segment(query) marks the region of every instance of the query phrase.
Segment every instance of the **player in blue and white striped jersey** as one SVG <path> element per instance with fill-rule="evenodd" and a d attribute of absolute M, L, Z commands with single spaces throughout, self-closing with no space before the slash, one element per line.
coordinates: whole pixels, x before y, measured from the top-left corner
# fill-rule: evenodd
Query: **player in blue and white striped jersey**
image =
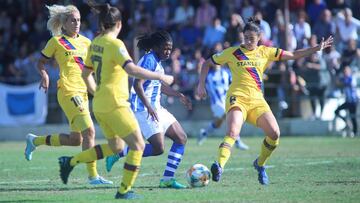
<path fill-rule="evenodd" d="M 226 117 L 225 114 L 225 104 L 226 94 L 228 89 L 231 82 L 231 74 L 228 68 L 222 67 L 217 65 L 210 69 L 206 79 L 206 87 L 208 95 L 210 100 L 212 113 L 215 119 L 205 128 L 201 129 L 198 139 L 198 143 L 200 146 L 204 142 L 208 135 L 221 126 Z M 242 142 L 239 135 L 236 141 L 236 145 L 239 149 L 246 150 L 249 148 L 246 144 Z"/>
<path fill-rule="evenodd" d="M 169 152 L 166 166 L 163 177 L 160 181 L 160 188 L 174 188 L 179 189 L 186 188 L 186 186 L 176 181 L 175 177 L 175 173 L 182 159 L 187 141 L 187 136 L 182 127 L 172 114 L 162 107 L 160 103 L 161 93 L 171 96 L 178 97 L 183 104 L 189 109 L 192 108 L 190 100 L 182 94 L 174 90 L 170 87 L 157 80 L 147 80 L 135 79 L 133 83 L 130 98 L 132 110 L 134 111 L 144 137 L 151 144 L 146 144 L 143 155 L 143 157 L 152 156 L 158 156 L 164 152 L 164 136 L 169 137 L 173 142 Z M 137 46 L 147 52 L 139 61 L 138 65 L 146 69 L 160 74 L 164 74 L 164 69 L 161 64 L 161 61 L 169 58 L 172 48 L 172 40 L 170 34 L 165 31 L 158 31 L 150 35 L 141 36 Z M 109 172 L 113 165 L 120 157 L 124 157 L 128 151 L 126 146 L 125 149 L 117 155 L 113 156 L 107 157 L 106 162 L 106 167 Z"/>

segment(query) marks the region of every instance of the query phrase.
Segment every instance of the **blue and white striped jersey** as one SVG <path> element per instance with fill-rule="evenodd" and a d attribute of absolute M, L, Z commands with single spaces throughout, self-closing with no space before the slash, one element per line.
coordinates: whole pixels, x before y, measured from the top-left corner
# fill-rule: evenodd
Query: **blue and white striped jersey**
<path fill-rule="evenodd" d="M 158 80 L 147 80 L 143 83 L 143 87 L 145 95 L 152 107 L 152 108 L 157 109 L 155 108 L 160 108 L 161 86 L 161 82 Z M 150 52 L 146 54 L 139 60 L 138 65 L 139 66 L 150 71 L 157 72 L 160 74 L 164 74 L 164 69 L 160 63 L 160 59 L 156 56 L 154 52 L 150 51 L 152 52 Z M 134 84 L 132 84 L 131 91 L 130 101 L 132 110 L 135 112 L 147 111 L 146 107 L 145 107 L 140 98 L 136 93 L 134 89 Z"/>
<path fill-rule="evenodd" d="M 211 105 L 218 104 L 225 104 L 226 94 L 229 88 L 229 86 L 231 82 L 231 74 L 228 68 L 222 68 L 224 67 L 217 69 L 210 69 L 208 74 L 206 78 L 206 87 L 211 103 Z"/>

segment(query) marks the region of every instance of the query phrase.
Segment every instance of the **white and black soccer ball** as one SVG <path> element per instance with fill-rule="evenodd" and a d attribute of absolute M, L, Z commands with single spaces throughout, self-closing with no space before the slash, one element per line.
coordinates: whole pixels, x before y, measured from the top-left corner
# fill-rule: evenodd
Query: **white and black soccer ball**
<path fill-rule="evenodd" d="M 196 164 L 192 166 L 191 166 L 186 173 L 186 177 L 187 181 L 191 187 L 203 187 L 209 184 L 209 179 L 210 181 L 211 174 L 209 170 L 205 165 L 201 164 Z"/>

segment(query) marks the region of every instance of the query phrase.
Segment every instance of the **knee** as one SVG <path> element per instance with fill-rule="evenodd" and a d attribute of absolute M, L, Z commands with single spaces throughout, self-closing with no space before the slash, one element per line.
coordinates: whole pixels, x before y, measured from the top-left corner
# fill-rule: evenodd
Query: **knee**
<path fill-rule="evenodd" d="M 88 140 L 94 140 L 95 138 L 95 131 L 94 127 L 91 127 L 87 129 L 82 132 L 83 138 L 83 139 Z"/>
<path fill-rule="evenodd" d="M 174 142 L 180 144 L 185 145 L 187 142 L 187 135 L 184 133 L 180 133 L 177 137 L 175 141 L 174 139 Z"/>
<path fill-rule="evenodd" d="M 158 144 L 160 145 L 153 146 L 153 154 L 156 156 L 160 155 L 164 153 L 164 144 Z"/>
<path fill-rule="evenodd" d="M 236 139 L 239 134 L 238 130 L 234 128 L 232 128 L 228 130 L 227 135 L 235 139 L 235 137 Z"/>
<path fill-rule="evenodd" d="M 272 140 L 276 140 L 280 138 L 280 129 L 274 129 L 269 133 L 270 134 L 266 136 L 270 137 Z"/>

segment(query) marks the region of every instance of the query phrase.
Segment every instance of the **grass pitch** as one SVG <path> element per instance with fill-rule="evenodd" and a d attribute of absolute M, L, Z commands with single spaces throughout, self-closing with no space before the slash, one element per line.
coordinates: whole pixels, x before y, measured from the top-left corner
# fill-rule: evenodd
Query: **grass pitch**
<path fill-rule="evenodd" d="M 158 188 L 159 180 L 162 175 L 167 157 L 167 153 L 157 157 L 144 158 L 139 176 L 135 184 L 134 190 L 143 196 L 143 199 L 132 202 L 251 202 L 360 202 L 360 138 L 347 139 L 335 137 L 281 137 L 280 147 L 276 150 L 268 163 L 269 167 L 267 171 L 270 178 L 270 186 L 261 186 L 257 180 L 257 173 L 252 167 L 252 163 L 258 154 L 263 137 L 243 138 L 251 149 L 247 151 L 240 151 L 234 148 L 230 160 L 226 166 L 220 183 L 211 182 L 206 188 L 192 188 L 183 190 L 165 189 Z M 70 176 L 68 185 L 63 185 L 59 177 L 57 158 L 63 155 L 72 155 L 79 152 L 82 148 L 64 147 L 53 147 L 41 146 L 34 153 L 32 162 L 26 161 L 23 154 L 25 142 L 0 142 L 0 202 L 118 202 L 113 198 L 121 179 L 121 173 L 123 161 L 118 162 L 110 173 L 105 172 L 104 159 L 97 162 L 99 173 L 108 179 L 112 180 L 116 183 L 110 187 L 100 186 L 94 187 L 87 184 L 87 174 L 85 165 L 80 165 L 76 167 Z M 220 137 L 206 140 L 203 146 L 196 146 L 196 139 L 189 139 L 184 157 L 176 175 L 180 182 L 186 183 L 185 172 L 192 164 L 201 163 L 210 167 L 217 154 L 217 147 L 221 141 Z M 165 152 L 169 149 L 171 143 L 167 140 Z M 105 140 L 100 140 L 96 142 L 104 144 Z"/>

